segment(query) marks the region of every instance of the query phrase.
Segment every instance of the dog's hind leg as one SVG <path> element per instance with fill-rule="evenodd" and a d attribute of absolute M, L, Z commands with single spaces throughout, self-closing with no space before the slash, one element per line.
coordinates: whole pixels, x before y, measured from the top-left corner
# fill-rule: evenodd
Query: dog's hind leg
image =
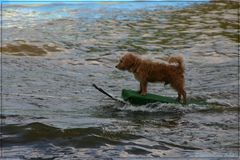
<path fill-rule="evenodd" d="M 178 94 L 177 101 L 180 102 L 181 100 L 181 93 L 179 91 Z"/>
<path fill-rule="evenodd" d="M 178 83 L 182 81 L 177 81 L 179 82 L 171 83 L 171 86 L 177 91 L 178 95 L 177 101 L 180 102 L 182 97 L 183 97 L 183 103 L 186 104 L 186 93 L 184 89 L 184 83 L 182 82 L 183 83 Z"/>
<path fill-rule="evenodd" d="M 183 103 L 186 104 L 186 93 L 184 89 L 182 88 L 178 90 L 178 98 L 177 99 L 179 103 L 181 101 L 181 97 L 183 97 Z"/>
<path fill-rule="evenodd" d="M 184 89 L 182 90 L 183 102 L 185 105 L 187 102 L 186 97 L 186 93 Z"/>

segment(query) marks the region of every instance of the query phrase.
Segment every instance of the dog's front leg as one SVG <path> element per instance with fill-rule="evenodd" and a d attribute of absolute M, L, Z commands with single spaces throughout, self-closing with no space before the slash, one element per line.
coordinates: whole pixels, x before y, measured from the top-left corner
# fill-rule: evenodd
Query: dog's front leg
<path fill-rule="evenodd" d="M 140 84 L 140 95 L 142 95 L 143 96 L 147 94 L 147 81 L 141 81 Z"/>
<path fill-rule="evenodd" d="M 139 88 L 139 89 L 138 93 L 141 94 L 142 90 L 142 86 L 140 81 L 139 85 L 140 83 Z"/>

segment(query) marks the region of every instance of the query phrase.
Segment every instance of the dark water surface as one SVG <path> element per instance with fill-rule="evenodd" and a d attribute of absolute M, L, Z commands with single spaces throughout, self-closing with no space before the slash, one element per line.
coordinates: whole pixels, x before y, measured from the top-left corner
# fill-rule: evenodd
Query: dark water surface
<path fill-rule="evenodd" d="M 82 157 L 101 158 L 140 157 L 144 158 L 165 157 L 238 157 L 238 33 L 238 12 L 239 6 L 237 1 L 206 1 L 204 2 L 109 2 L 83 3 L 27 4 L 3 4 L 2 48 L 3 92 L 2 138 L 4 158 L 23 159 L 85 159 Z M 189 105 L 185 106 L 172 104 L 153 104 L 142 106 L 121 105 L 104 96 L 92 87 L 93 82 L 120 97 L 122 88 L 138 89 L 138 83 L 130 73 L 118 71 L 114 68 L 118 59 L 125 51 L 135 51 L 147 58 L 160 61 L 165 57 L 180 53 L 185 56 L 186 70 L 186 91 L 189 99 L 202 99 L 207 101 L 208 105 Z M 177 97 L 176 93 L 168 86 L 160 84 L 149 84 L 149 92 L 168 96 Z"/>

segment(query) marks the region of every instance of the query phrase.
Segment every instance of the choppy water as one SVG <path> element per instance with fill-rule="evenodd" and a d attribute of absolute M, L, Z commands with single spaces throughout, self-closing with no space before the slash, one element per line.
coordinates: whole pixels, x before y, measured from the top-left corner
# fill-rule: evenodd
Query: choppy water
<path fill-rule="evenodd" d="M 3 157 L 17 159 L 64 159 L 103 158 L 109 157 L 114 158 L 133 157 L 137 158 L 172 157 L 238 157 L 238 43 L 238 6 L 237 1 L 206 1 L 201 3 L 191 2 L 118 2 L 74 3 L 70 4 L 62 3 L 35 5 L 3 4 L 2 52 L 3 88 L 3 106 L 2 127 Z M 190 105 L 186 106 L 165 104 L 152 104 L 144 106 L 122 106 L 107 98 L 92 87 L 93 82 L 119 97 L 123 88 L 137 89 L 138 84 L 131 74 L 114 69 L 118 58 L 126 51 L 135 51 L 147 58 L 158 60 L 170 55 L 181 53 L 185 56 L 186 70 L 186 91 L 189 99 L 202 99 L 207 101 L 208 105 Z M 176 93 L 169 87 L 158 84 L 151 84 L 148 92 L 175 97 Z"/>

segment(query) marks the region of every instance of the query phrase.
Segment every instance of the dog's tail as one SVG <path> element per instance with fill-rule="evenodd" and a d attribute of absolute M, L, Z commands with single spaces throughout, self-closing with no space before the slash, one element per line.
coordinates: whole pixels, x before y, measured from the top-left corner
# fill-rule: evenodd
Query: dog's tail
<path fill-rule="evenodd" d="M 179 67 L 180 72 L 184 73 L 185 71 L 184 59 L 182 55 L 180 55 L 178 56 L 170 57 L 168 61 L 170 63 L 177 63 L 178 65 L 178 69 Z"/>

